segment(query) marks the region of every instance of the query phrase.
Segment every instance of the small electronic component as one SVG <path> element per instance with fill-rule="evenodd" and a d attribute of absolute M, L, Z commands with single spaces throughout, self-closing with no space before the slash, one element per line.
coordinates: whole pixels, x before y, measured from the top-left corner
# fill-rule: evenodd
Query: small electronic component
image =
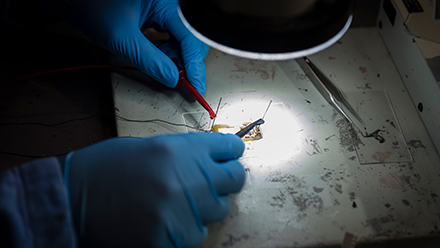
<path fill-rule="evenodd" d="M 246 141 L 253 141 L 262 139 L 262 133 L 260 127 L 260 125 L 255 125 L 249 132 L 242 137 L 243 140 Z M 241 125 L 243 126 L 240 126 L 240 130 L 244 130 L 243 129 L 253 123 L 250 122 L 246 122 Z"/>
<path fill-rule="evenodd" d="M 236 126 L 232 126 L 221 124 L 215 124 L 214 126 L 213 124 L 211 131 L 215 132 L 224 133 L 229 133 L 233 134 L 234 133 L 238 130 Z"/>
<path fill-rule="evenodd" d="M 253 122 L 245 122 L 242 124 L 238 126 L 231 126 L 222 124 L 218 124 L 214 125 L 215 119 L 213 121 L 211 131 L 215 132 L 224 133 L 229 133 L 234 134 L 238 136 L 244 140 L 242 141 L 253 141 L 262 139 L 263 136 L 260 127 L 260 125 L 265 123 L 264 118 L 272 102 L 272 100 L 271 100 L 263 115 L 263 117 Z M 220 103 L 222 99 L 220 98 L 219 104 L 217 110 L 218 111 L 220 104 Z"/>
<path fill-rule="evenodd" d="M 219 124 L 213 125 L 211 131 L 215 132 L 224 133 L 228 133 L 235 134 L 240 131 L 244 129 L 251 124 L 253 123 L 251 122 L 245 122 L 240 125 L 232 126 L 221 124 Z M 262 132 L 260 128 L 260 125 L 255 125 L 253 128 L 242 137 L 243 141 L 254 141 L 259 140 L 263 138 Z"/>

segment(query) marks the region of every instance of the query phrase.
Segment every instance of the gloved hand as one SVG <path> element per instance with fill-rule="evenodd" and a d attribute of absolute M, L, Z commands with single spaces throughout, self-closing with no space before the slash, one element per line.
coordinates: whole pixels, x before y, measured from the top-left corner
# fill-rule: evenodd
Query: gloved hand
<path fill-rule="evenodd" d="M 169 87 L 175 87 L 178 80 L 178 72 L 170 57 L 176 57 L 183 63 L 189 81 L 203 96 L 205 92 L 206 74 L 204 60 L 210 47 L 200 41 L 188 31 L 181 21 L 177 12 L 178 0 L 47 0 L 43 0 L 50 12 L 58 12 L 58 15 L 65 17 L 69 23 L 83 31 L 94 43 L 114 53 L 119 55 L 150 76 Z M 153 27 L 161 31 L 169 31 L 174 37 L 159 49 L 149 41 L 145 37 L 140 30 L 141 27 Z"/>
<path fill-rule="evenodd" d="M 229 214 L 231 206 L 228 194 L 238 192 L 243 185 L 245 178 L 244 168 L 236 159 L 241 156 L 244 150 L 244 143 L 238 136 L 215 133 L 194 133 L 190 134 L 159 136 L 151 138 L 138 138 L 130 137 L 110 139 L 68 154 L 65 161 L 64 178 L 70 197 L 72 215 L 80 246 L 96 247 L 190 247 L 199 244 L 206 238 L 207 232 L 204 224 L 222 220 Z"/>

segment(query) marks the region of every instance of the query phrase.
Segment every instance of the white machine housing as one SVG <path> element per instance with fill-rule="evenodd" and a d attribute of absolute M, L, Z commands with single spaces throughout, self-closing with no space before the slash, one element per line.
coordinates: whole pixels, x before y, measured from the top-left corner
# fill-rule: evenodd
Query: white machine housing
<path fill-rule="evenodd" d="M 435 19 L 440 16 L 439 12 L 440 1 L 432 0 L 382 0 L 377 23 L 379 31 L 388 50 L 414 103 L 419 110 L 419 114 L 425 125 L 438 152 L 440 149 L 440 19 Z"/>

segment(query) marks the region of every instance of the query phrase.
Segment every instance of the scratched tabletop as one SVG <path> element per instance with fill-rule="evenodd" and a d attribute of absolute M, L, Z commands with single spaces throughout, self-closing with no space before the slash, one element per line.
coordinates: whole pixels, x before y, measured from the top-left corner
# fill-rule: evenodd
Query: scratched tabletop
<path fill-rule="evenodd" d="M 361 137 L 353 128 L 319 93 L 295 61 L 258 61 L 239 58 L 211 49 L 206 58 L 207 80 L 205 98 L 215 111 L 219 105 L 217 124 L 236 125 L 261 118 L 271 99 L 272 103 L 267 113 L 265 124 L 261 126 L 262 140 L 246 142 L 246 149 L 241 161 L 247 171 L 247 179 L 242 191 L 232 197 L 232 213 L 222 222 L 208 225 L 209 233 L 207 240 L 199 247 L 304 247 L 324 245 L 341 245 L 347 232 L 357 237 L 357 242 L 369 242 L 378 240 L 437 235 L 440 222 L 440 162 L 438 154 L 384 45 L 376 28 L 358 28 L 349 30 L 341 40 L 326 50 L 309 57 L 345 95 L 354 108 L 372 131 L 377 129 L 386 139 L 382 145 L 375 139 Z M 112 74 L 115 114 L 127 119 L 116 118 L 118 135 L 145 137 L 163 134 L 197 131 L 177 124 L 185 124 L 205 129 L 210 128 L 204 109 L 183 89 L 169 89 L 138 73 L 117 72 Z"/>

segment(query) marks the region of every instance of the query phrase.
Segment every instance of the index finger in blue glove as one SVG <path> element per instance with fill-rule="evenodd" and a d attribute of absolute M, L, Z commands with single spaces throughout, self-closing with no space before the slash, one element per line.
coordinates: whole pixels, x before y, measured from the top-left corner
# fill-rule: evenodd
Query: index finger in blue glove
<path fill-rule="evenodd" d="M 202 144 L 208 149 L 208 152 L 212 159 L 217 162 L 222 162 L 234 159 L 241 157 L 245 149 L 245 145 L 241 138 L 236 135 L 231 134 L 213 133 L 192 133 L 192 134 L 184 136 L 188 139 L 192 139 L 192 143 L 195 144 L 197 143 Z"/>
<path fill-rule="evenodd" d="M 173 88 L 176 86 L 178 79 L 178 71 L 175 65 L 169 57 L 165 55 L 162 51 L 152 44 L 142 33 L 138 28 L 134 27 L 131 31 L 126 30 L 124 36 L 116 36 L 119 40 L 112 40 L 116 44 L 116 48 L 111 50 L 116 53 L 121 55 L 125 59 L 131 62 L 135 66 L 148 75 L 165 85 Z M 124 49 L 117 49 L 120 47 L 124 47 Z"/>

